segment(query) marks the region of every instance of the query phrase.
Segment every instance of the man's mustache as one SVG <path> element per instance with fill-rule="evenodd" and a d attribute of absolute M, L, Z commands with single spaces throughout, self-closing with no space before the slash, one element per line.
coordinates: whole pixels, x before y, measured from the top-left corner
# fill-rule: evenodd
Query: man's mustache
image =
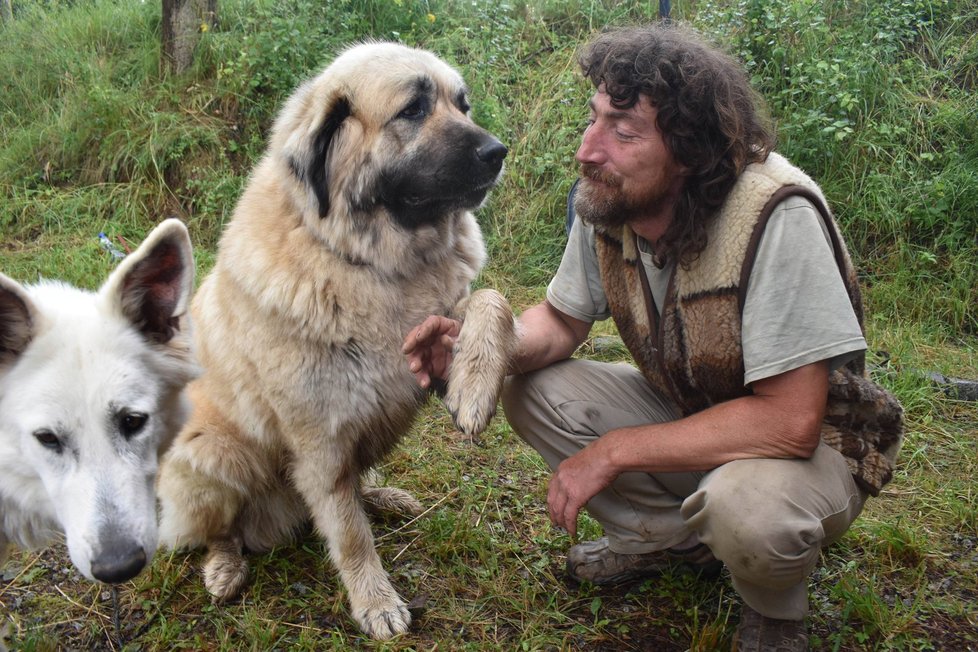
<path fill-rule="evenodd" d="M 607 185 L 614 188 L 619 188 L 622 184 L 621 178 L 617 175 L 602 170 L 597 166 L 593 164 L 582 164 L 580 167 L 580 175 L 585 178 Z"/>

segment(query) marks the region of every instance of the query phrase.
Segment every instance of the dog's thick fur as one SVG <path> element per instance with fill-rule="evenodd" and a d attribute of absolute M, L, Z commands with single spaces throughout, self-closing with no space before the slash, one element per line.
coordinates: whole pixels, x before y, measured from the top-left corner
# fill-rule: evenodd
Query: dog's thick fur
<path fill-rule="evenodd" d="M 159 457 L 179 430 L 189 410 L 182 390 L 198 370 L 191 352 L 187 310 L 193 285 L 194 268 L 188 231 L 177 219 L 163 221 L 112 273 L 97 294 L 56 282 L 45 282 L 25 287 L 0 273 L 0 564 L 10 541 L 25 547 L 39 547 L 63 532 L 73 564 L 89 579 L 115 584 L 133 578 L 151 559 L 157 547 L 157 510 L 154 486 Z"/>
<path fill-rule="evenodd" d="M 364 485 L 362 478 L 408 431 L 427 393 L 419 388 L 399 349 L 408 330 L 430 314 L 453 315 L 464 319 L 444 400 L 461 431 L 476 435 L 491 419 L 514 340 L 512 313 L 502 296 L 487 289 L 469 295 L 469 286 L 485 260 L 483 240 L 471 210 L 480 204 L 501 173 L 506 147 L 469 118 L 465 85 L 457 72 L 430 53 L 387 43 L 365 43 L 350 48 L 292 96 L 276 120 L 267 153 L 256 168 L 222 238 L 216 266 L 197 292 L 192 308 L 204 376 L 190 386 L 194 412 L 165 461 L 158 481 L 162 509 L 161 538 L 172 547 L 207 546 L 204 584 L 218 601 L 235 597 L 248 580 L 243 550 L 264 551 L 293 538 L 309 517 L 327 541 L 329 554 L 347 588 L 354 618 L 368 635 L 383 639 L 407 630 L 411 616 L 380 564 L 363 504 L 417 514 L 421 506 L 406 491 Z"/>

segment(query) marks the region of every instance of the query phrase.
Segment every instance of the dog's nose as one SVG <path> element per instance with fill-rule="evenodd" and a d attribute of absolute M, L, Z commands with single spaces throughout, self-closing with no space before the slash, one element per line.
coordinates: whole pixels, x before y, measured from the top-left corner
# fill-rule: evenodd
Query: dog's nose
<path fill-rule="evenodd" d="M 492 165 L 500 165 L 508 152 L 508 148 L 497 140 L 493 139 L 479 147 L 476 151 L 478 159 L 483 162 Z"/>
<path fill-rule="evenodd" d="M 144 549 L 133 542 L 112 541 L 100 551 L 92 561 L 91 572 L 96 579 L 104 583 L 115 584 L 127 581 L 135 577 L 145 567 L 147 560 Z"/>

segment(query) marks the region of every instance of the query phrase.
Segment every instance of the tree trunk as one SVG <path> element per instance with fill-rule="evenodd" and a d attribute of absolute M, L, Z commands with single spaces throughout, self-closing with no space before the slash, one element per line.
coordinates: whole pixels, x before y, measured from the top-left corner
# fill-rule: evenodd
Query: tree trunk
<path fill-rule="evenodd" d="M 180 74 L 192 66 L 194 50 L 203 30 L 212 29 L 217 23 L 217 0 L 162 0 L 162 45 L 164 64 L 172 73 Z"/>

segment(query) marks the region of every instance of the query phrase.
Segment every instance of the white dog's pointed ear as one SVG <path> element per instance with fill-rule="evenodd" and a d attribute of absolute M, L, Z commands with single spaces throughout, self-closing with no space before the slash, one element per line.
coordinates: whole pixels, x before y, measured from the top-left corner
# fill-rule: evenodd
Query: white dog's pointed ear
<path fill-rule="evenodd" d="M 167 343 L 180 327 L 180 316 L 186 313 L 194 282 L 194 264 L 189 234 L 185 226 L 177 219 L 167 219 L 152 231 L 135 252 L 127 256 L 107 280 L 100 291 L 105 298 L 116 305 L 123 315 L 152 342 Z"/>
<path fill-rule="evenodd" d="M 0 365 L 5 365 L 24 351 L 32 339 L 36 330 L 36 309 L 22 286 L 15 281 L 0 273 Z"/>

